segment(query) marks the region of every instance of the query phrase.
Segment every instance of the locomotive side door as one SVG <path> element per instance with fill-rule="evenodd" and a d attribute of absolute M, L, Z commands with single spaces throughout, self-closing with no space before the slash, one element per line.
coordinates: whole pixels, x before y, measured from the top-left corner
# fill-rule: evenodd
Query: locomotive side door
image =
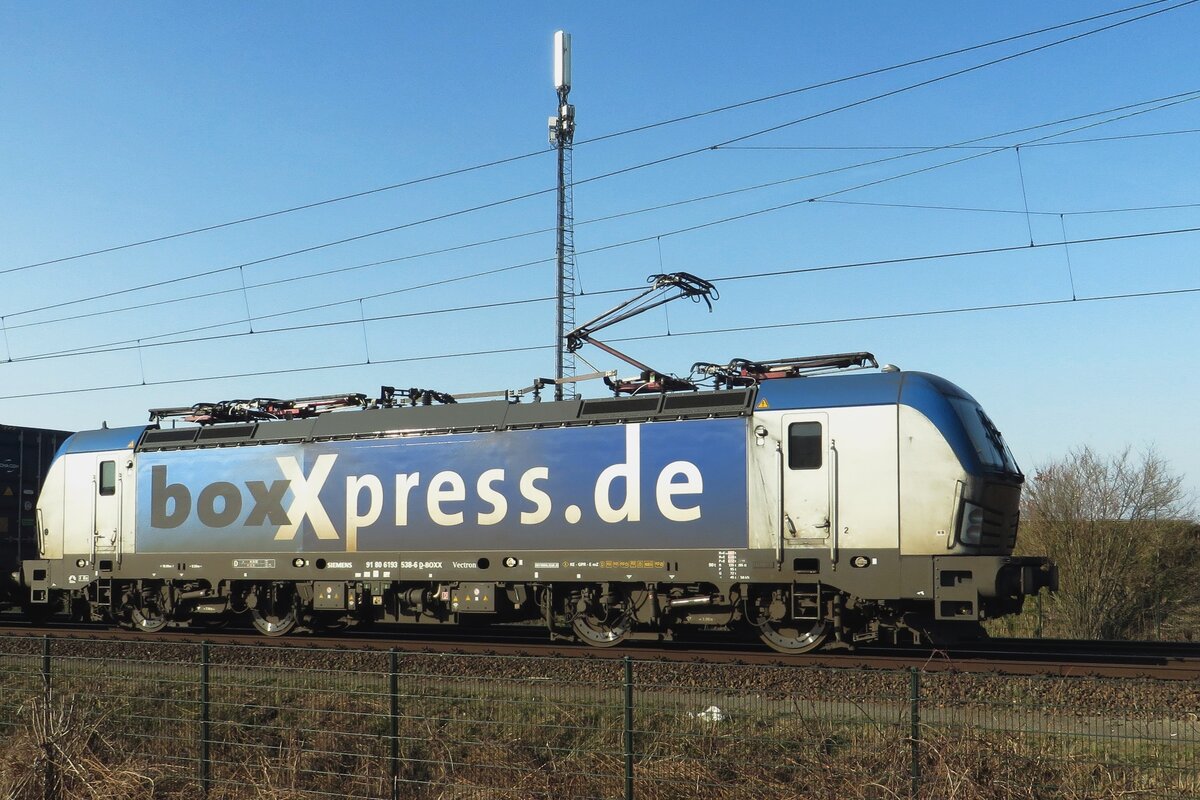
<path fill-rule="evenodd" d="M 792 546 L 829 546 L 831 529 L 836 523 L 836 500 L 835 487 L 836 459 L 832 453 L 828 415 L 823 412 L 798 412 L 783 414 L 780 440 L 784 449 L 780 461 L 782 493 L 780 522 L 781 543 Z"/>
<path fill-rule="evenodd" d="M 93 520 L 93 552 L 97 555 L 115 553 L 118 548 L 118 540 L 122 514 L 122 482 L 119 474 L 117 461 L 112 453 L 101 453 L 96 455 L 95 469 L 92 480 Z"/>

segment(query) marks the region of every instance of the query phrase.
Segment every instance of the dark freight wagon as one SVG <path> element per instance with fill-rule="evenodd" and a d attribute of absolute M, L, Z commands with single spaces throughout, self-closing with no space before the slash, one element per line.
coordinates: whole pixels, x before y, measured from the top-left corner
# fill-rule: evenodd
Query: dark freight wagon
<path fill-rule="evenodd" d="M 12 578 L 22 559 L 36 556 L 37 546 L 35 519 L 37 497 L 47 472 L 59 447 L 71 433 L 62 431 L 0 425 L 0 586 L 6 596 L 16 585 Z"/>

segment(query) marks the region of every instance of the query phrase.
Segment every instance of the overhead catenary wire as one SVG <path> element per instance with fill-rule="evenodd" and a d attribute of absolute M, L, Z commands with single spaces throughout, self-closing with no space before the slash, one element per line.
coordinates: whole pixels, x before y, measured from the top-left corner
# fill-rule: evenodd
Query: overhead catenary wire
<path fill-rule="evenodd" d="M 882 180 L 891 180 L 900 177 L 905 177 L 912 174 L 930 169 L 938 168 L 962 161 L 967 159 L 960 159 L 960 160 L 930 167 L 914 172 L 904 173 L 904 175 L 890 177 Z M 748 215 L 738 215 L 733 217 L 729 217 L 719 220 L 711 221 L 707 223 L 703 223 L 700 227 L 706 227 L 713 224 L 718 224 L 736 219 L 746 218 L 744 217 Z M 658 238 L 664 235 L 671 235 L 678 233 L 696 229 L 698 226 L 691 226 L 664 234 L 657 234 Z M 762 209 L 751 214 L 763 213 L 785 207 L 788 207 L 795 204 L 786 204 L 783 206 L 776 206 L 766 209 Z M 874 185 L 883 181 L 875 181 L 868 184 L 861 184 L 857 186 L 842 190 L 839 192 L 852 191 L 858 188 L 861 188 L 866 185 Z M 991 152 L 998 152 L 1011 146 L 1012 145 L 1007 145 L 999 148 Z M 806 201 L 810 202 L 816 198 L 810 198 Z M 975 156 L 971 156 L 970 158 L 977 157 Z M 1062 134 L 1054 134 L 1058 136 Z M 1058 245 L 1062 243 L 1054 243 Z"/>
<path fill-rule="evenodd" d="M 788 90 L 745 101 L 730 104 L 661 121 L 577 141 L 576 144 L 589 144 L 628 134 L 635 133 L 745 107 L 822 88 L 826 88 L 862 78 L 878 76 L 885 73 L 1019 40 L 1025 38 L 1161 4 L 1169 0 L 1155 0 L 1148 2 L 1039 29 L 904 62 L 880 68 L 873 69 Z"/>
<path fill-rule="evenodd" d="M 0 275 L 97 256 L 177 239 L 276 217 L 394 190 L 518 161 L 544 154 L 545 150 L 539 150 L 507 157 L 475 165 L 450 170 L 397 183 L 249 216 L 122 244 L 95 249 L 71 255 L 0 269 Z"/>
<path fill-rule="evenodd" d="M 944 74 L 868 97 L 857 101 L 762 129 L 733 138 L 714 146 L 714 148 L 724 147 L 791 127 L 824 116 L 897 95 L 904 92 L 930 85 L 1038 52 L 1145 19 L 1185 7 L 1200 0 L 1184 0 L 1178 4 L 1067 37 Z"/>
<path fill-rule="evenodd" d="M 79 299 L 51 304 L 27 311 L 17 312 L 9 316 L 53 309 L 98 299 L 103 299 L 149 288 L 156 288 L 178 282 L 259 265 L 321 250 L 429 223 L 443 220 L 556 191 L 552 188 L 527 193 L 504 199 L 444 213 L 386 228 L 318 244 L 202 272 L 179 278 L 165 279 L 136 287 L 106 292 Z"/>
<path fill-rule="evenodd" d="M 263 328 L 166 341 L 149 341 L 157 337 L 142 338 L 41 353 L 13 359 L 5 363 L 20 363 L 70 357 L 87 356 L 121 352 L 139 348 L 159 348 L 185 344 L 202 344 L 231 339 L 282 333 L 291 333 L 371 323 L 518 306 L 555 301 L 554 295 L 405 312 L 399 312 L 369 317 L 362 314 L 352 319 L 308 323 L 272 328 Z M 198 327 L 190 331 L 165 335 L 177 335 L 245 324 L 244 318 Z M 592 293 L 596 295 L 627 291 L 631 289 L 624 288 Z"/>
<path fill-rule="evenodd" d="M 1123 115 L 1014 145 L 987 145 L 985 151 L 966 158 L 840 190 L 844 193 L 998 152 L 1016 146 L 1032 146 L 1056 137 L 1200 99 L 1200 90 L 1192 90 L 1052 121 L 977 137 L 946 145 L 928 147 L 920 151 L 899 154 L 714 193 L 577 222 L 577 227 L 773 187 L 946 150 L 958 149 L 964 145 L 1033 131 L 1099 116 L 1138 109 Z M 309 279 L 507 241 L 555 230 L 549 227 L 535 230 L 354 265 L 248 285 L 252 289 L 292 283 Z M 262 260 L 209 269 L 127 288 L 6 313 L 4 318 L 9 319 L 198 279 L 211 277 L 224 272 L 240 271 Z M 187 296 L 127 305 L 110 309 L 73 314 L 9 326 L 14 329 L 52 324 L 153 307 L 232 293 L 234 288 L 195 293 Z M 424 288 L 550 262 L 546 258 L 415 287 Z M 830 193 L 779 206 L 773 206 L 755 213 L 766 213 L 806 202 L 829 202 Z M 649 240 L 641 238 L 580 252 L 583 255 Z M 693 230 L 691 227 L 658 234 L 670 236 Z M 742 218 L 738 216 L 705 224 L 701 227 Z M 322 308 L 327 306 L 298 308 L 294 313 Z"/>
<path fill-rule="evenodd" d="M 901 150 L 924 150 L 936 147 L 936 145 L 756 145 L 738 146 L 721 147 L 726 151 L 749 150 L 776 151 L 878 151 Z M 1157 131 L 1101 137 L 1095 137 L 1022 145 L 1030 148 L 1085 144 L 1193 134 L 1200 133 L 1200 128 L 1191 128 L 1165 131 Z M 940 149 L 987 149 L 987 145 L 947 145 Z"/>
<path fill-rule="evenodd" d="M 1130 6 L 980 43 L 767 95 L 601 135 L 575 142 L 577 147 L 713 115 L 889 72 L 1015 41 L 1050 32 L 1164 4 L 1170 0 L 1151 0 Z M 0 269 L 0 275 L 45 266 L 106 254 L 204 233 L 369 196 L 520 161 L 549 153 L 544 149 L 539 149 L 369 189 L 213 224 L 200 226 L 173 233 L 22 265 Z M 1188 0 L 1183 3 L 1079 35 L 1089 35 L 1172 10 L 1197 0 Z M 1062 42 L 1044 45 L 1048 47 Z"/>
<path fill-rule="evenodd" d="M 475 277 L 481 274 L 494 274 L 540 263 L 545 263 L 550 259 L 541 259 L 489 270 L 482 273 L 474 273 L 470 276 L 462 276 L 446 278 L 402 288 L 346 300 L 329 302 L 300 309 L 294 309 L 261 316 L 255 318 L 261 322 L 262 320 L 287 316 L 308 311 L 319 310 L 357 303 L 361 306 L 363 300 L 374 299 L 384 296 L 389 296 L 432 286 L 443 285 L 462 280 L 466 277 Z M 182 335 L 207 330 L 216 330 L 234 324 L 239 324 L 243 320 L 235 320 L 228 323 L 219 323 L 196 327 L 180 331 L 176 331 L 149 337 L 142 337 L 137 340 L 139 348 L 143 341 L 164 338 L 170 336 Z M 57 351 L 64 354 L 97 353 L 106 352 L 105 347 L 111 345 L 124 345 L 134 340 L 123 340 L 105 345 L 95 345 L 83 348 L 76 348 L 66 351 Z M 986 154 L 978 154 L 948 162 L 894 177 L 902 177 L 959 162 L 976 158 Z M 755 215 L 764 211 L 762 210 L 752 212 L 702 224 L 697 227 L 706 227 L 710 225 Z M 640 239 L 627 241 L 601 247 L 586 252 L 593 252 L 634 243 L 647 241 L 655 237 L 644 237 Z M 1030 244 L 990 250 L 990 252 L 1002 252 L 1008 250 L 1024 249 L 1034 245 Z M 814 269 L 804 268 L 798 272 L 811 271 L 824 271 L 831 268 L 835 269 L 844 267 L 823 267 Z M 693 229 L 698 226 L 692 226 L 691 228 L 683 229 L 658 235 L 658 240 L 661 241 L 661 235 L 667 235 Z M 824 195 L 827 197 L 843 193 L 848 190 L 844 189 Z M 862 185 L 873 185 L 893 178 L 872 181 Z M 786 204 L 782 207 L 789 207 L 805 201 L 797 201 L 793 203 Z M 250 324 L 250 333 L 253 333 L 253 320 L 247 320 Z M 307 326 L 294 326 L 291 330 L 303 329 Z M 412 315 L 402 314 L 391 317 L 396 318 Z M 994 152 L 1000 152 L 1008 147 L 997 148 Z M 10 350 L 8 355 L 10 361 L 14 361 Z M 742 278 L 732 277 L 724 280 L 736 280 Z M 773 210 L 778 207 L 773 207 L 765 210 Z M 1044 246 L 1051 246 L 1055 243 L 1049 243 Z M 1051 136 L 1064 135 L 1060 134 L 1051 134 Z M 243 332 L 235 335 L 245 335 Z M 1178 232 L 1187 232 L 1185 229 Z M 1046 127 L 1042 125 L 1033 127 Z M 740 276 L 744 277 L 756 277 L 754 276 Z M 1092 125 L 1082 127 L 1094 127 Z M 860 264 L 866 266 L 871 264 Z M 226 336 L 216 338 L 227 338 Z M 1103 239 L 1096 239 L 1095 242 Z M 958 254 L 951 254 L 951 257 Z M 1070 243 L 1060 243 L 1065 245 Z M 317 327 L 322 326 L 318 323 Z M 961 253 L 964 255 L 969 253 Z"/>
<path fill-rule="evenodd" d="M 917 318 L 1088 303 L 1187 295 L 1200 293 L 1200 286 L 1175 289 L 1131 292 L 1066 299 L 1054 299 L 924 310 L 916 311 L 741 326 L 690 331 L 676 331 L 670 334 L 671 338 L 737 333 L 862 322 Z M 550 350 L 554 345 L 533 345 L 527 346 L 379 359 L 372 362 L 360 361 L 291 368 L 281 368 L 209 375 L 200 377 L 180 378 L 119 384 L 97 385 L 88 387 L 30 392 L 0 396 L 0 401 L 87 393 L 123 389 L 314 372 L 393 364 L 447 360 Z M 669 337 L 664 333 L 609 338 L 612 343 L 655 340 Z"/>
<path fill-rule="evenodd" d="M 425 220 L 394 227 L 353 237 L 298 250 L 287 253 L 224 267 L 206 270 L 186 276 L 162 280 L 125 289 L 112 291 L 86 297 L 45 305 L 31 309 L 22 310 L 5 314 L 6 318 L 16 317 L 97 300 L 104 299 L 150 288 L 155 288 L 180 282 L 215 275 L 226 271 L 241 270 L 248 266 L 252 266 L 277 260 L 299 254 L 309 252 L 331 246 L 368 237 L 384 232 L 390 232 L 422 223 L 431 219 L 443 219 L 466 211 L 461 211 L 429 218 Z M 892 156 L 868 162 L 862 166 L 887 162 L 893 160 L 915 156 L 948 148 L 1017 133 L 1029 131 L 1086 118 L 1156 103 L 1162 103 L 1158 107 L 1147 109 L 1082 127 L 1023 143 L 1022 146 L 1026 146 L 1073 132 L 1086 129 L 1101 124 L 1105 124 L 1174 105 L 1184 102 L 1189 102 L 1200 97 L 1200 93 L 1194 90 L 1147 101 L 1127 105 L 1104 111 L 1075 116 L 1054 122 L 1031 126 L 1002 133 L 978 137 L 960 142 L 955 145 L 934 147 L 923 151 Z M 34 323 L 32 324 L 47 324 L 58 321 L 99 315 L 124 310 L 132 310 L 139 306 L 133 306 L 110 311 L 94 312 L 89 314 L 77 315 Z M 837 193 L 845 193 L 901 177 L 905 177 L 927 171 L 929 169 L 922 169 L 902 175 L 871 182 L 842 190 Z M 993 150 L 948 163 L 940 166 L 946 166 L 972 159 L 976 157 L 988 155 L 994 152 L 999 152 L 1006 148 L 997 147 Z M 856 165 L 850 165 L 845 167 L 838 168 L 807 176 L 800 176 L 795 180 L 852 169 Z M 785 179 L 758 185 L 743 190 L 752 190 L 788 182 L 793 179 Z M 475 274 L 468 277 L 478 277 L 505 271 L 510 268 L 498 269 Z M 776 206 L 757 213 L 764 213 L 789 207 L 796 204 L 785 204 L 781 206 Z M 428 286 L 440 285 L 444 283 L 455 282 L 461 279 L 451 279 L 451 280 L 424 285 L 417 288 L 428 288 Z M 386 263 L 394 263 L 395 259 L 382 260 L 361 266 L 370 266 Z M 539 263 L 545 263 L 545 260 L 538 260 L 519 265 L 511 268 L 518 268 Z M 672 235 L 693 230 L 693 228 L 689 228 L 660 235 Z M 700 199 L 710 199 L 714 197 L 724 196 L 730 193 L 719 193 L 714 195 L 709 195 Z M 542 194 L 555 190 L 550 189 L 525 195 L 519 197 L 533 196 L 531 194 Z M 808 198 L 809 202 L 833 196 L 828 194 L 817 198 Z M 712 224 L 743 218 L 739 216 L 722 220 Z M 628 242 L 632 245 L 646 240 L 642 239 Z M 512 237 L 499 237 L 496 241 L 503 240 Z M 201 296 L 210 296 L 215 293 L 210 292 Z M 283 283 L 288 281 L 282 280 L 272 283 Z M 657 210 L 665 206 L 659 206 L 652 210 Z M 593 250 L 579 254 L 584 254 L 588 252 L 598 252 Z M 155 305 L 162 303 L 153 303 L 146 306 Z M 472 208 L 479 209 L 480 205 Z M 940 168 L 939 165 L 932 168 Z"/>
<path fill-rule="evenodd" d="M 955 206 L 936 204 L 903 203 L 874 201 L 858 201 L 839 199 L 822 199 L 813 202 L 842 205 L 904 209 L 948 211 L 1022 215 L 1027 214 L 1049 216 L 1081 216 L 1200 208 L 1200 202 L 1109 208 L 1103 209 L 1050 211 L 1042 210 L 1004 209 L 998 208 Z"/>
<path fill-rule="evenodd" d="M 1157 231 L 1147 231 L 1065 241 L 1061 240 L 986 248 L 940 253 L 843 263 L 813 267 L 807 267 L 734 274 L 710 278 L 711 283 L 833 271 L 857 268 L 927 261 L 948 258 L 970 257 L 1060 247 L 1064 245 L 1079 245 L 1149 238 L 1159 236 L 1187 234 L 1200 232 L 1200 226 Z"/>
<path fill-rule="evenodd" d="M 1020 148 L 1072 133 L 1104 125 L 1200 99 L 1200 94 L 1187 92 L 1188 96 L 1163 102 L 1156 106 L 1105 119 L 1022 142 L 995 147 L 988 151 L 974 154 L 933 166 L 856 185 L 814 197 L 810 201 L 817 201 L 909 176 L 973 160 L 1013 149 L 1019 153 Z M 984 139 L 997 137 L 980 137 Z"/>
<path fill-rule="evenodd" d="M 958 164 L 1027 144 L 1023 142 L 1012 145 L 999 146 L 987 152 L 974 154 L 960 158 L 873 180 L 808 198 L 739 214 L 642 238 L 618 244 L 623 245 L 648 241 L 742 219 L 836 196 L 850 192 Z M 1085 125 L 1063 132 L 1055 133 L 1029 141 L 1035 142 L 1093 127 L 1184 102 L 1190 102 L 1200 96 L 1190 92 L 1187 98 L 1169 102 L 1156 107 Z M 1037 246 L 1032 241 L 1027 245 L 1023 245 L 1016 249 L 1023 249 Z M 595 248 L 593 251 L 606 248 Z M 1052 245 L 1062 243 L 1048 243 Z M 984 138 L 996 138 L 989 136 Z"/>
<path fill-rule="evenodd" d="M 695 331 L 674 331 L 669 338 L 692 336 L 713 335 L 827 325 L 927 317 L 1079 304 L 1084 303 L 1187 295 L 1200 293 L 1200 287 L 1186 287 L 1184 288 L 1118 293 L 1102 295 L 956 307 L 950 308 L 809 320 L 707 329 Z M 668 338 L 668 334 L 660 333 L 623 338 L 613 338 L 612 342 L 641 341 Z"/>
<path fill-rule="evenodd" d="M 1193 4 L 1200 0 L 1184 0 L 1178 4 L 1135 17 L 1004 56 L 883 92 L 744 134 L 713 144 L 662 157 L 635 165 L 611 171 L 575 182 L 576 186 L 593 181 L 614 177 L 653 166 L 657 166 L 702 153 L 721 149 L 744 141 L 808 122 L 927 86 L 1054 47 Z"/>
<path fill-rule="evenodd" d="M 297 281 L 301 281 L 432 256 L 445 254 L 554 231 L 553 226 L 479 241 L 418 252 L 385 259 L 298 275 L 246 285 L 246 289 L 258 289 L 281 285 L 294 285 Z M 15 325 L 15 329 L 53 324 L 157 307 L 194 300 L 204 299 L 241 292 L 240 287 L 208 291 L 89 312 L 85 312 Z M 218 273 L 200 273 L 156 283 L 154 288 L 234 270 L 239 268 L 219 268 Z M 100 298 L 93 297 L 74 300 L 69 304 L 77 304 Z M 22 315 L 50 309 L 45 307 L 16 313 Z M 552 257 L 528 263 L 550 263 Z"/>
<path fill-rule="evenodd" d="M 389 314 L 370 317 L 360 316 L 350 319 L 235 332 L 161 342 L 150 341 L 153 337 L 145 337 L 89 347 L 45 352 L 11 359 L 7 363 L 22 363 L 191 344 L 208 343 L 223 340 L 346 326 L 411 318 L 532 304 L 553 301 L 554 296 L 546 296 Z M 1200 232 L 1200 226 L 1167 230 L 1138 232 L 1080 239 L 984 248 L 900 257 L 726 275 L 707 279 L 712 283 L 718 283 L 781 277 L 862 268 L 900 265 L 939 260 L 984 256 L 1074 245 L 1096 244 Z M 590 297 L 635 291 L 645 287 L 617 287 L 590 292 Z M 234 319 L 227 322 L 208 325 L 194 330 L 209 330 L 246 323 L 246 319 Z M 259 321 L 279 315 L 264 315 Z M 356 300 L 338 304 L 343 305 L 353 304 Z"/>

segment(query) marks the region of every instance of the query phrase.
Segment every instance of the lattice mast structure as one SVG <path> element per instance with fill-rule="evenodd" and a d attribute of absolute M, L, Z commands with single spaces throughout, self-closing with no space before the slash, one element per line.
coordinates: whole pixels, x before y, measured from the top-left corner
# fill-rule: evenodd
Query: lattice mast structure
<path fill-rule="evenodd" d="M 557 276 L 555 344 L 555 400 L 564 398 L 564 386 L 568 386 L 567 393 L 571 398 L 576 394 L 573 380 L 576 371 L 575 356 L 565 345 L 567 334 L 575 329 L 575 253 L 573 239 L 572 161 L 575 109 L 568 101 L 571 84 L 571 34 L 559 30 L 554 36 L 554 78 L 558 104 L 557 115 L 549 118 L 549 142 L 557 151 L 557 215 L 556 258 Z"/>

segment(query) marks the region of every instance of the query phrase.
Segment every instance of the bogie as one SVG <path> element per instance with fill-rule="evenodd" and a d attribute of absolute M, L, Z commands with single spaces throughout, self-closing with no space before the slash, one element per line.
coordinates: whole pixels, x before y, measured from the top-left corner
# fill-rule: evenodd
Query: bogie
<path fill-rule="evenodd" d="M 629 639 L 634 622 L 633 603 L 628 591 L 621 587 L 608 584 L 602 584 L 597 586 L 586 586 L 568 594 L 568 615 L 576 638 L 583 643 L 597 647 L 613 647 Z"/>
<path fill-rule="evenodd" d="M 935 621 L 930 604 L 863 601 L 829 584 L 609 582 L 588 583 L 443 581 L 439 582 L 281 581 L 173 582 L 165 579 L 121 582 L 107 590 L 95 585 L 80 590 L 52 593 L 50 603 L 27 605 L 44 619 L 69 609 L 76 620 L 109 621 L 149 634 L 174 626 L 216 630 L 239 620 L 267 637 L 334 632 L 380 624 L 411 624 L 455 626 L 465 631 L 499 624 L 540 622 L 554 638 L 572 640 L 587 646 L 606 648 L 629 642 L 673 639 L 686 631 L 747 632 L 781 654 L 800 655 L 832 647 L 848 648 L 871 642 L 920 645 L 967 641 L 982 635 L 979 622 Z"/>

